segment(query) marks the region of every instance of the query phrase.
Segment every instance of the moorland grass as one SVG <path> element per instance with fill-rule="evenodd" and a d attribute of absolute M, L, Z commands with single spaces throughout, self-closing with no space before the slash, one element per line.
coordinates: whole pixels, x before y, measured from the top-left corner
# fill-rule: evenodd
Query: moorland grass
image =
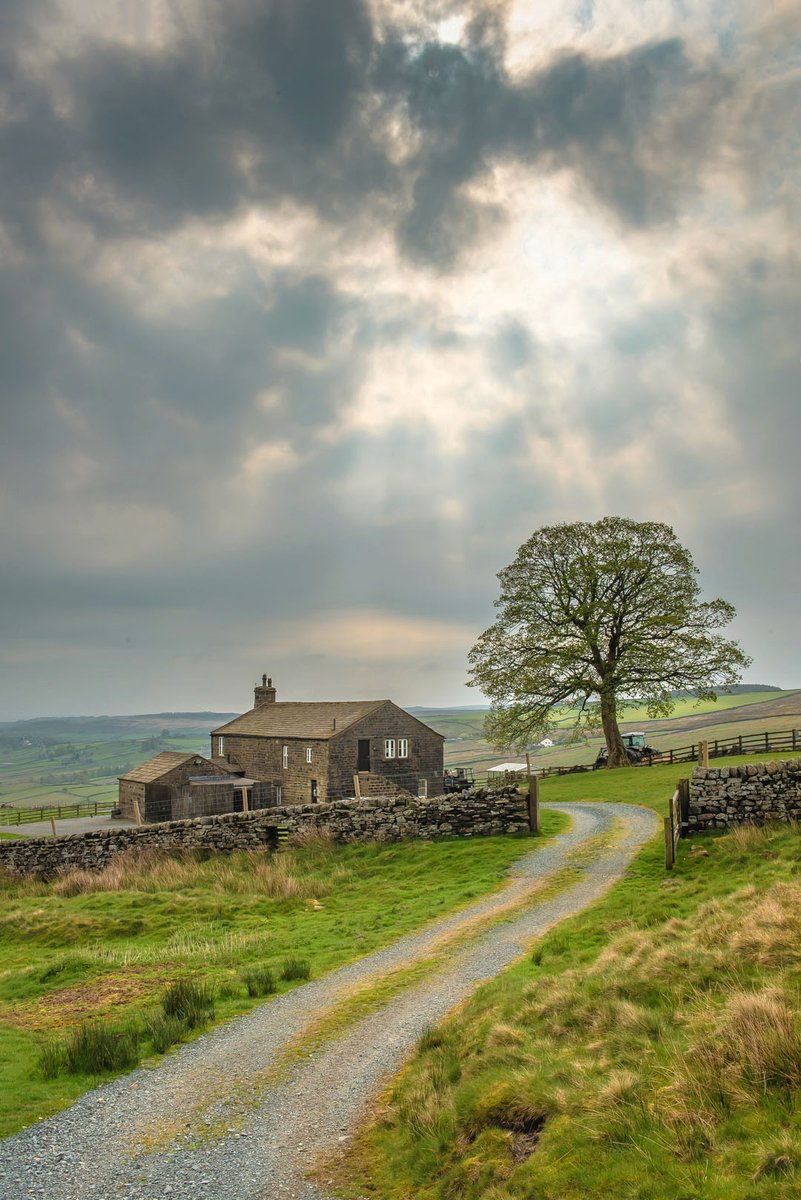
<path fill-rule="evenodd" d="M 282 962 L 280 978 L 285 981 L 304 981 L 309 979 L 311 974 L 311 967 L 309 961 L 295 956 L 289 956 Z"/>
<path fill-rule="evenodd" d="M 214 1018 L 214 991 L 207 983 L 191 979 L 180 979 L 168 987 L 161 999 L 161 1003 L 165 1018 L 173 1018 L 185 1023 L 187 1029 L 194 1029 L 203 1026 Z"/>
<path fill-rule="evenodd" d="M 240 973 L 240 978 L 245 986 L 249 997 L 258 997 L 270 995 L 277 990 L 277 981 L 274 973 L 271 968 L 258 964 L 246 969 Z"/>
<path fill-rule="evenodd" d="M 410 1064 L 396 1081 L 372 1121 L 334 1171 L 341 1195 L 424 1200 L 527 1200 L 539 1196 L 563 1200 L 605 1196 L 631 1200 L 789 1200 L 801 1191 L 801 837 L 795 826 L 775 826 L 680 842 L 677 868 L 667 876 L 658 839 L 641 851 L 626 875 L 601 902 L 541 938 L 526 959 L 481 989 L 458 1016 L 425 1033 Z M 608 799 L 640 801 L 661 811 L 677 775 L 676 767 L 607 772 L 546 781 L 542 799 Z"/>
<path fill-rule="evenodd" d="M 336 847 L 320 837 L 278 855 L 246 852 L 223 857 L 145 855 L 140 861 L 122 857 L 98 874 L 74 872 L 50 884 L 1 876 L 0 955 L 0 1137 L 64 1106 L 109 1071 L 92 1076 L 59 1073 L 48 1079 L 36 1063 L 59 1030 L 59 1044 L 89 1016 L 116 1028 L 131 1018 L 139 1023 L 139 1054 L 160 1053 L 190 1033 L 185 1017 L 163 1012 L 160 999 L 170 985 L 186 979 L 213 990 L 217 1021 L 243 1013 L 271 992 L 247 986 L 248 971 L 272 973 L 278 993 L 299 984 L 306 969 L 291 979 L 281 978 L 285 959 L 301 959 L 313 978 L 369 952 L 498 887 L 508 866 L 535 844 L 524 838 L 496 838 L 390 845 L 366 844 Z M 567 827 L 562 815 L 546 814 L 544 832 L 549 836 Z"/>

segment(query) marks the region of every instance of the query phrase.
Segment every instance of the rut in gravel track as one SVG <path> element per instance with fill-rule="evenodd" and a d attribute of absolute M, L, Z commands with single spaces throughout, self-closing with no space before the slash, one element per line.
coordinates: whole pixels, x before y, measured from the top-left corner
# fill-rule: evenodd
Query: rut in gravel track
<path fill-rule="evenodd" d="M 651 810 L 616 804 L 556 804 L 547 806 L 572 816 L 572 830 L 522 857 L 513 867 L 514 877 L 504 889 L 385 948 L 273 1000 L 185 1046 L 152 1069 L 141 1068 L 82 1097 L 72 1107 L 0 1143 L 0 1200 L 140 1200 L 206 1198 L 210 1200 L 324 1200 L 325 1193 L 304 1178 L 310 1161 L 345 1140 L 369 1102 L 417 1042 L 423 1030 L 525 952 L 534 937 L 598 899 L 623 872 L 637 850 L 658 831 Z M 435 956 L 435 968 L 385 1001 L 379 1010 L 358 1018 L 343 1032 L 308 1041 L 310 1031 L 337 1014 L 358 988 L 385 980 L 392 972 Z M 582 848 L 592 851 L 576 880 L 548 898 L 537 898 L 538 890 L 579 856 Z"/>

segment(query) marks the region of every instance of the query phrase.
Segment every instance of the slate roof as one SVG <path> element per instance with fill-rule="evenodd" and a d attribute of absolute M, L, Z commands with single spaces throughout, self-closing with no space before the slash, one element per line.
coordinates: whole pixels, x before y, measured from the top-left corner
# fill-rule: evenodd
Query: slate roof
<path fill-rule="evenodd" d="M 118 778 L 122 780 L 147 783 L 155 781 L 182 764 L 199 759 L 205 762 L 199 754 L 174 751 L 164 751 Z"/>
<path fill-rule="evenodd" d="M 232 721 L 212 731 L 212 735 L 246 735 L 270 737 L 293 737 L 326 740 L 337 735 L 354 723 L 391 701 L 386 700 L 366 701 L 296 702 L 273 702 L 260 705 Z"/>

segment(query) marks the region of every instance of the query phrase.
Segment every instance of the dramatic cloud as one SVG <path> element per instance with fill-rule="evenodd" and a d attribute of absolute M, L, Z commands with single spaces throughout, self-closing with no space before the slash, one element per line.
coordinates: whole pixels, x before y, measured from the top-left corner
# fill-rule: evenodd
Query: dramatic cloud
<path fill-rule="evenodd" d="M 755 678 L 797 685 L 801 671 L 790 634 L 798 582 L 799 433 L 801 22 L 795 5 L 688 0 L 681 13 L 667 0 L 638 7 L 611 0 L 581 5 L 398 0 L 146 1 L 133 5 L 29 1 L 2 6 L 0 370 L 4 714 L 245 706 L 252 676 L 270 669 L 286 696 L 386 695 L 407 703 L 474 702 L 463 689 L 466 649 L 492 617 L 494 574 L 538 524 L 618 513 L 670 521 L 696 555 L 705 585 L 740 608 L 737 632 L 755 659 Z"/>

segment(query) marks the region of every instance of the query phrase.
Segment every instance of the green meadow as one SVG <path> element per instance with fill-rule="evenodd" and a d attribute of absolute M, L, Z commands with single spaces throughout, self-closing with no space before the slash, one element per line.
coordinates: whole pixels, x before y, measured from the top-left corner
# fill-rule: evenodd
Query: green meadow
<path fill-rule="evenodd" d="M 162 1003 L 169 988 L 185 980 L 210 991 L 216 1021 L 240 1014 L 273 992 L 295 986 L 309 973 L 313 978 L 382 946 L 500 886 L 510 863 L 532 848 L 528 838 L 497 838 L 408 844 L 334 846 L 322 838 L 276 854 L 264 852 L 215 857 L 121 857 L 98 875 L 75 871 L 49 883 L 0 877 L 0 1137 L 58 1109 L 109 1074 L 88 1064 L 78 1074 L 60 1070 L 46 1079 L 54 1052 L 59 1055 L 89 1016 L 108 1029 L 112 1041 L 127 1041 L 133 1023 L 138 1034 L 133 1053 L 136 1060 L 190 1035 L 195 1026 L 166 1021 Z M 544 831 L 549 835 L 567 826 L 563 816 L 548 814 Z M 300 960 L 300 969 L 286 971 L 290 959 Z"/>

